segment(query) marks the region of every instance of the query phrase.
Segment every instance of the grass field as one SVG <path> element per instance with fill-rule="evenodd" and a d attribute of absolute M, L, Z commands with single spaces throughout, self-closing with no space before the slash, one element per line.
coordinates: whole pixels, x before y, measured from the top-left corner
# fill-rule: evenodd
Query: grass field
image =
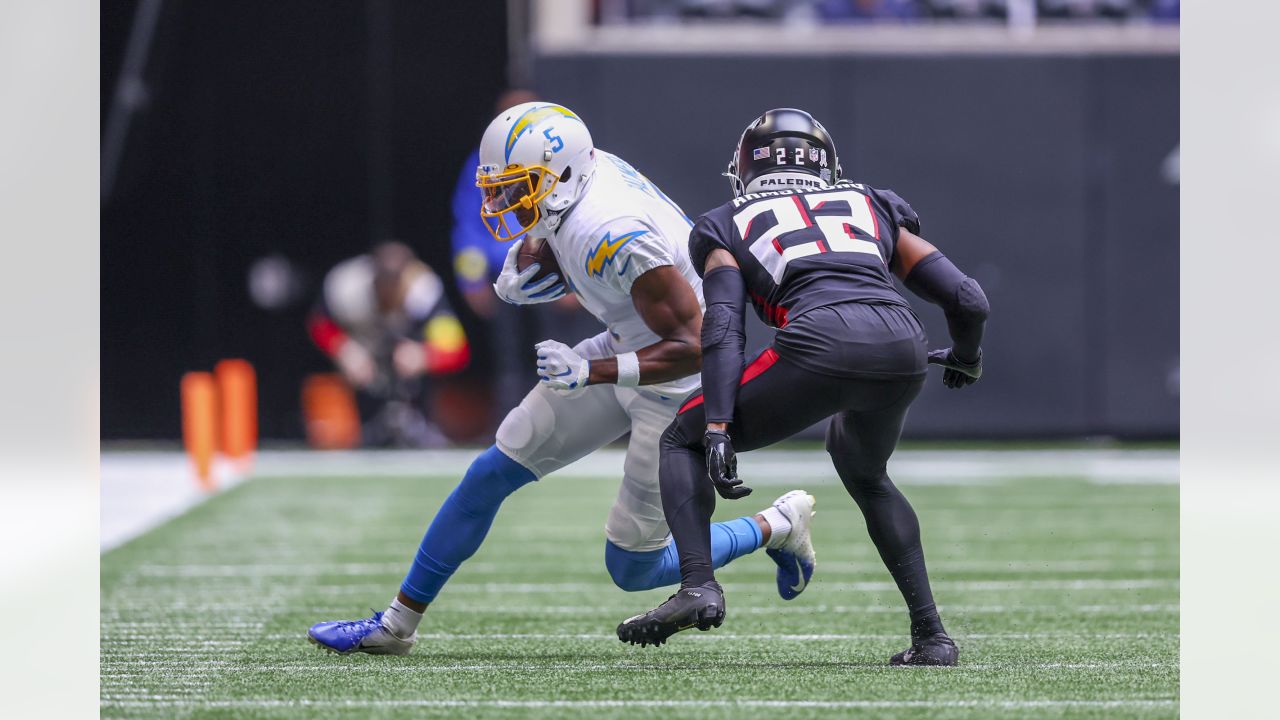
<path fill-rule="evenodd" d="M 814 532 L 820 567 L 803 596 L 785 604 L 773 591 L 772 563 L 760 552 L 721 570 L 729 611 L 725 626 L 709 633 L 683 632 L 662 648 L 624 647 L 612 634 L 618 621 L 662 601 L 670 590 L 631 594 L 614 589 L 603 568 L 603 519 L 618 487 L 612 478 L 551 477 L 510 498 L 484 548 L 457 574 L 428 613 L 418 647 L 410 657 L 335 656 L 318 652 L 303 636 L 314 621 L 360 617 L 390 601 L 430 516 L 457 480 L 455 476 L 277 477 L 248 481 L 102 557 L 101 693 L 103 717 L 159 718 L 472 717 L 899 717 L 959 718 L 1024 717 L 1172 717 L 1178 715 L 1178 486 L 1046 477 L 1042 467 L 1035 476 L 902 485 L 921 518 L 934 587 L 947 626 L 962 648 L 960 668 L 888 668 L 887 657 L 905 646 L 906 619 L 898 595 L 875 553 L 856 508 L 834 479 L 802 483 L 819 498 Z M 773 478 L 742 506 L 721 502 L 718 519 L 750 512 L 785 489 L 783 478 Z M 743 457 L 744 477 L 751 477 L 752 455 Z"/>

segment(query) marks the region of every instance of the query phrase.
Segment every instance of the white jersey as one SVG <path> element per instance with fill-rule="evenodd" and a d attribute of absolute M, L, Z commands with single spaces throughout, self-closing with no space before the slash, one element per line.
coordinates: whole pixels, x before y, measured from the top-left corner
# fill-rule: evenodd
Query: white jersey
<path fill-rule="evenodd" d="M 692 286 L 701 307 L 705 309 L 701 280 L 688 257 L 688 236 L 692 222 L 669 197 L 621 158 L 597 149 L 595 174 L 583 197 L 569 210 L 548 239 L 562 271 L 583 306 L 607 327 L 615 354 L 634 351 L 662 340 L 649 328 L 634 307 L 629 293 L 636 278 L 658 266 L 674 266 Z M 697 388 L 700 380 L 698 372 L 685 378 L 657 385 L 641 386 L 660 393 L 685 394 Z"/>

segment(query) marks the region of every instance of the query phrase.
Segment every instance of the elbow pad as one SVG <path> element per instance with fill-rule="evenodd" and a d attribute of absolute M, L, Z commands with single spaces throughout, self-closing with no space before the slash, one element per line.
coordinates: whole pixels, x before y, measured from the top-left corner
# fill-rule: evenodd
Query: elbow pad
<path fill-rule="evenodd" d="M 947 317 L 949 331 L 953 341 L 953 352 L 960 359 L 967 362 L 980 356 L 980 346 L 989 309 L 988 300 L 977 281 L 964 275 L 955 265 L 940 252 L 936 252 L 921 260 L 904 279 L 904 284 L 913 292 L 928 301 L 941 307 Z"/>
<path fill-rule="evenodd" d="M 941 307 L 948 316 L 960 316 L 978 321 L 985 320 L 989 312 L 989 302 L 977 281 L 968 277 L 940 252 L 935 252 L 920 261 L 904 279 L 906 287 L 922 298 Z"/>
<path fill-rule="evenodd" d="M 955 307 L 954 312 L 964 316 L 968 319 L 977 322 L 985 321 L 989 315 L 990 307 L 986 296 L 978 282 L 972 278 L 966 277 L 955 292 Z"/>

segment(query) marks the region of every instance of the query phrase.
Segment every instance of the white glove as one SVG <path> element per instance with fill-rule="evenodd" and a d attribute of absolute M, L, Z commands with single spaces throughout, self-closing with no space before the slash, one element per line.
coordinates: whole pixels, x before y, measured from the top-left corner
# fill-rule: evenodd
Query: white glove
<path fill-rule="evenodd" d="M 545 340 L 536 344 L 539 380 L 546 386 L 554 390 L 565 391 L 586 387 L 590 372 L 589 360 L 581 356 L 568 346 L 560 342 L 552 340 Z"/>
<path fill-rule="evenodd" d="M 558 274 L 551 274 L 531 284 L 531 278 L 540 271 L 540 263 L 534 263 L 521 272 L 517 267 L 517 258 L 522 242 L 513 242 L 505 260 L 503 269 L 493 285 L 495 292 L 500 299 L 511 304 L 534 304 L 551 302 L 565 295 L 568 290 Z"/>

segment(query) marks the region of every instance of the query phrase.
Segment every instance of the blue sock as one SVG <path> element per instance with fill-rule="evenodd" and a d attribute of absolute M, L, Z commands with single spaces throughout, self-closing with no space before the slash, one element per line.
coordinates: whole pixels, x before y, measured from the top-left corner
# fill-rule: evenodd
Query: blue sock
<path fill-rule="evenodd" d="M 606 566 L 616 585 L 625 591 L 640 591 L 675 584 L 681 581 L 678 553 L 674 541 L 665 548 L 646 552 L 627 551 L 606 540 L 605 558 Z M 762 536 L 759 528 L 753 517 L 744 517 L 711 525 L 712 556 L 713 568 L 719 568 L 737 558 L 750 553 L 760 547 Z"/>
<path fill-rule="evenodd" d="M 461 564 L 475 553 L 483 541 L 503 500 L 517 489 L 536 479 L 533 473 L 501 452 L 496 446 L 491 446 L 473 461 L 460 483 L 441 506 L 423 538 L 413 563 L 400 588 L 405 595 L 419 602 L 430 603 Z"/>

